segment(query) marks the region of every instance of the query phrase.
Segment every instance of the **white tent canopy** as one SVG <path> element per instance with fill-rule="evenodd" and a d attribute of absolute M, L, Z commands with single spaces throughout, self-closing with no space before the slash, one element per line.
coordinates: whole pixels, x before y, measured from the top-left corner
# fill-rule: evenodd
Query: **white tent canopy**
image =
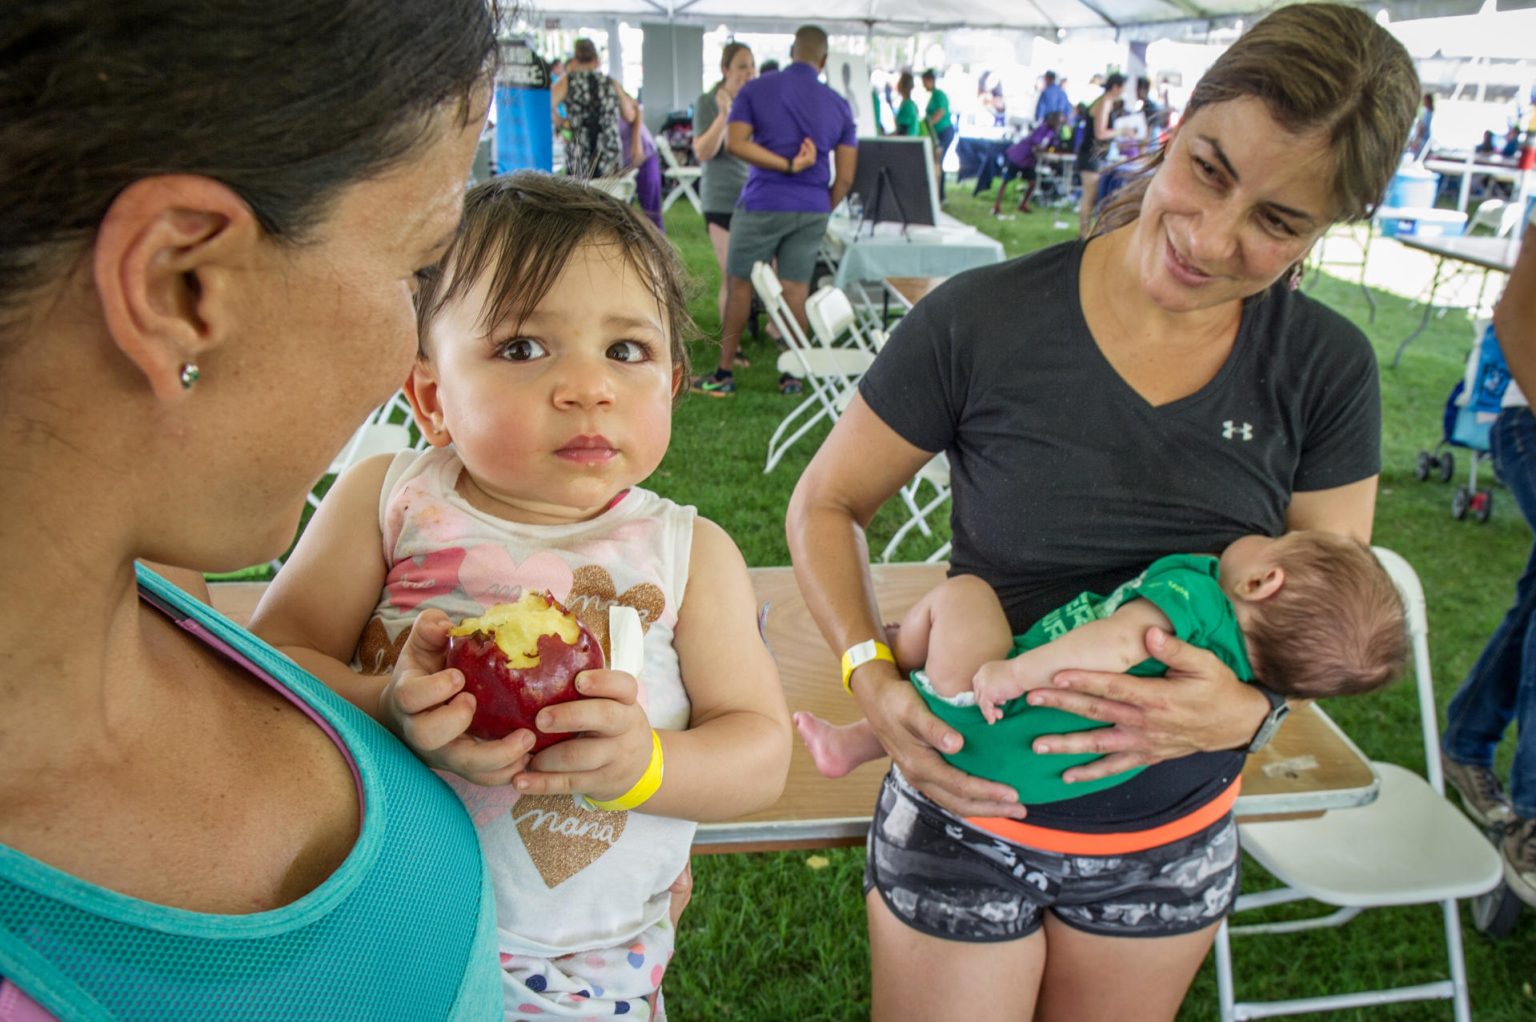
<path fill-rule="evenodd" d="M 1048 35 L 1060 30 L 1145 39 L 1188 34 L 1187 30 L 1254 16 L 1277 5 L 1269 0 L 815 0 L 814 4 L 787 0 L 550 0 L 548 9 L 537 12 L 548 17 L 614 17 L 634 21 L 673 21 L 686 24 L 719 24 L 790 27 L 810 20 L 833 31 L 907 31 L 965 27 L 1029 30 Z M 1475 14 L 1484 4 L 1484 0 L 1388 0 L 1359 5 L 1373 14 L 1384 9 L 1394 21 L 1457 14 Z M 1496 0 L 1499 10 L 1531 7 L 1536 0 Z"/>

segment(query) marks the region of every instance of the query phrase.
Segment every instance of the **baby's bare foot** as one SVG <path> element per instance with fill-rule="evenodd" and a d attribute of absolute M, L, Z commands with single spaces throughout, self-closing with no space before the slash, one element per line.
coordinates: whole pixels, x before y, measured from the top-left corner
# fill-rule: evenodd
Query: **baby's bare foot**
<path fill-rule="evenodd" d="M 808 712 L 801 711 L 793 713 L 793 722 L 819 773 L 828 778 L 841 778 L 860 765 L 884 754 L 867 722 L 861 721 L 846 725 L 834 725 Z"/>

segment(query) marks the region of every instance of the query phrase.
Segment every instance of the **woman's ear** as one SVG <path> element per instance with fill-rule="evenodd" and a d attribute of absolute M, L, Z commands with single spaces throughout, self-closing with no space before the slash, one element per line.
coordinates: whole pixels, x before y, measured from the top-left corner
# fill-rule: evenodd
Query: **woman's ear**
<path fill-rule="evenodd" d="M 443 410 L 439 398 L 439 386 L 432 363 L 426 358 L 419 356 L 404 386 L 404 391 L 411 406 L 414 418 L 424 438 L 434 447 L 443 447 L 449 444 L 452 438 L 447 429 Z"/>
<path fill-rule="evenodd" d="M 222 183 L 192 175 L 164 175 L 137 180 L 119 193 L 104 216 L 93 245 L 92 272 L 104 322 L 113 343 L 144 377 L 157 398 L 170 401 L 186 394 L 200 362 L 239 329 L 235 279 L 262 242 L 262 231 L 244 200 Z"/>

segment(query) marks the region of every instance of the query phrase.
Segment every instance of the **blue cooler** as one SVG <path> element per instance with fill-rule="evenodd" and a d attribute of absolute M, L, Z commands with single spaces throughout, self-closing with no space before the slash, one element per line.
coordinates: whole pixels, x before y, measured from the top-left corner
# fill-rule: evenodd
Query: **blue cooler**
<path fill-rule="evenodd" d="M 1467 217 L 1465 213 L 1452 209 L 1442 209 L 1431 207 L 1405 207 L 1383 206 L 1375 213 L 1383 236 L 1416 236 L 1423 237 L 1446 236 L 1459 236 L 1465 233 Z"/>
<path fill-rule="evenodd" d="M 1394 175 L 1387 190 L 1383 205 L 1390 207 L 1412 207 L 1431 208 L 1435 205 L 1439 176 L 1418 164 L 1410 164 L 1403 167 Z"/>

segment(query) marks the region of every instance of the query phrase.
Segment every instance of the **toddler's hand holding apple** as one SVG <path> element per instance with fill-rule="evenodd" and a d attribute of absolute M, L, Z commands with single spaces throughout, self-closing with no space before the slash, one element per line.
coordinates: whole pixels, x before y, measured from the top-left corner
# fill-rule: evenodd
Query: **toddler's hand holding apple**
<path fill-rule="evenodd" d="M 573 737 L 570 733 L 548 733 L 535 723 L 541 708 L 583 698 L 575 683 L 581 672 L 605 666 L 601 646 L 584 624 L 549 593 L 529 592 L 513 603 L 495 604 L 478 617 L 463 620 L 449 632 L 446 663 L 464 674 L 466 691 L 475 698 L 475 709 L 468 733 L 483 739 L 498 739 L 518 729 L 532 729 L 536 736 L 533 753 Z"/>
<path fill-rule="evenodd" d="M 515 782 L 520 791 L 531 794 L 583 794 L 596 801 L 609 801 L 627 793 L 646 772 L 653 755 L 653 731 L 644 710 L 637 704 L 638 684 L 633 674 L 615 670 L 589 670 L 578 676 L 577 685 L 584 699 L 544 707 L 537 716 L 539 731 L 580 733 L 569 740 L 539 753 L 529 767 Z"/>
<path fill-rule="evenodd" d="M 388 725 L 428 766 L 456 773 L 473 783 L 484 785 L 507 784 L 528 764 L 534 737 L 529 730 L 515 730 L 498 739 L 484 742 L 469 735 L 468 729 L 477 709 L 474 695 L 466 691 L 463 672 L 443 667 L 452 623 L 442 611 L 430 608 L 416 618 L 389 680 L 380 694 L 381 715 Z"/>

